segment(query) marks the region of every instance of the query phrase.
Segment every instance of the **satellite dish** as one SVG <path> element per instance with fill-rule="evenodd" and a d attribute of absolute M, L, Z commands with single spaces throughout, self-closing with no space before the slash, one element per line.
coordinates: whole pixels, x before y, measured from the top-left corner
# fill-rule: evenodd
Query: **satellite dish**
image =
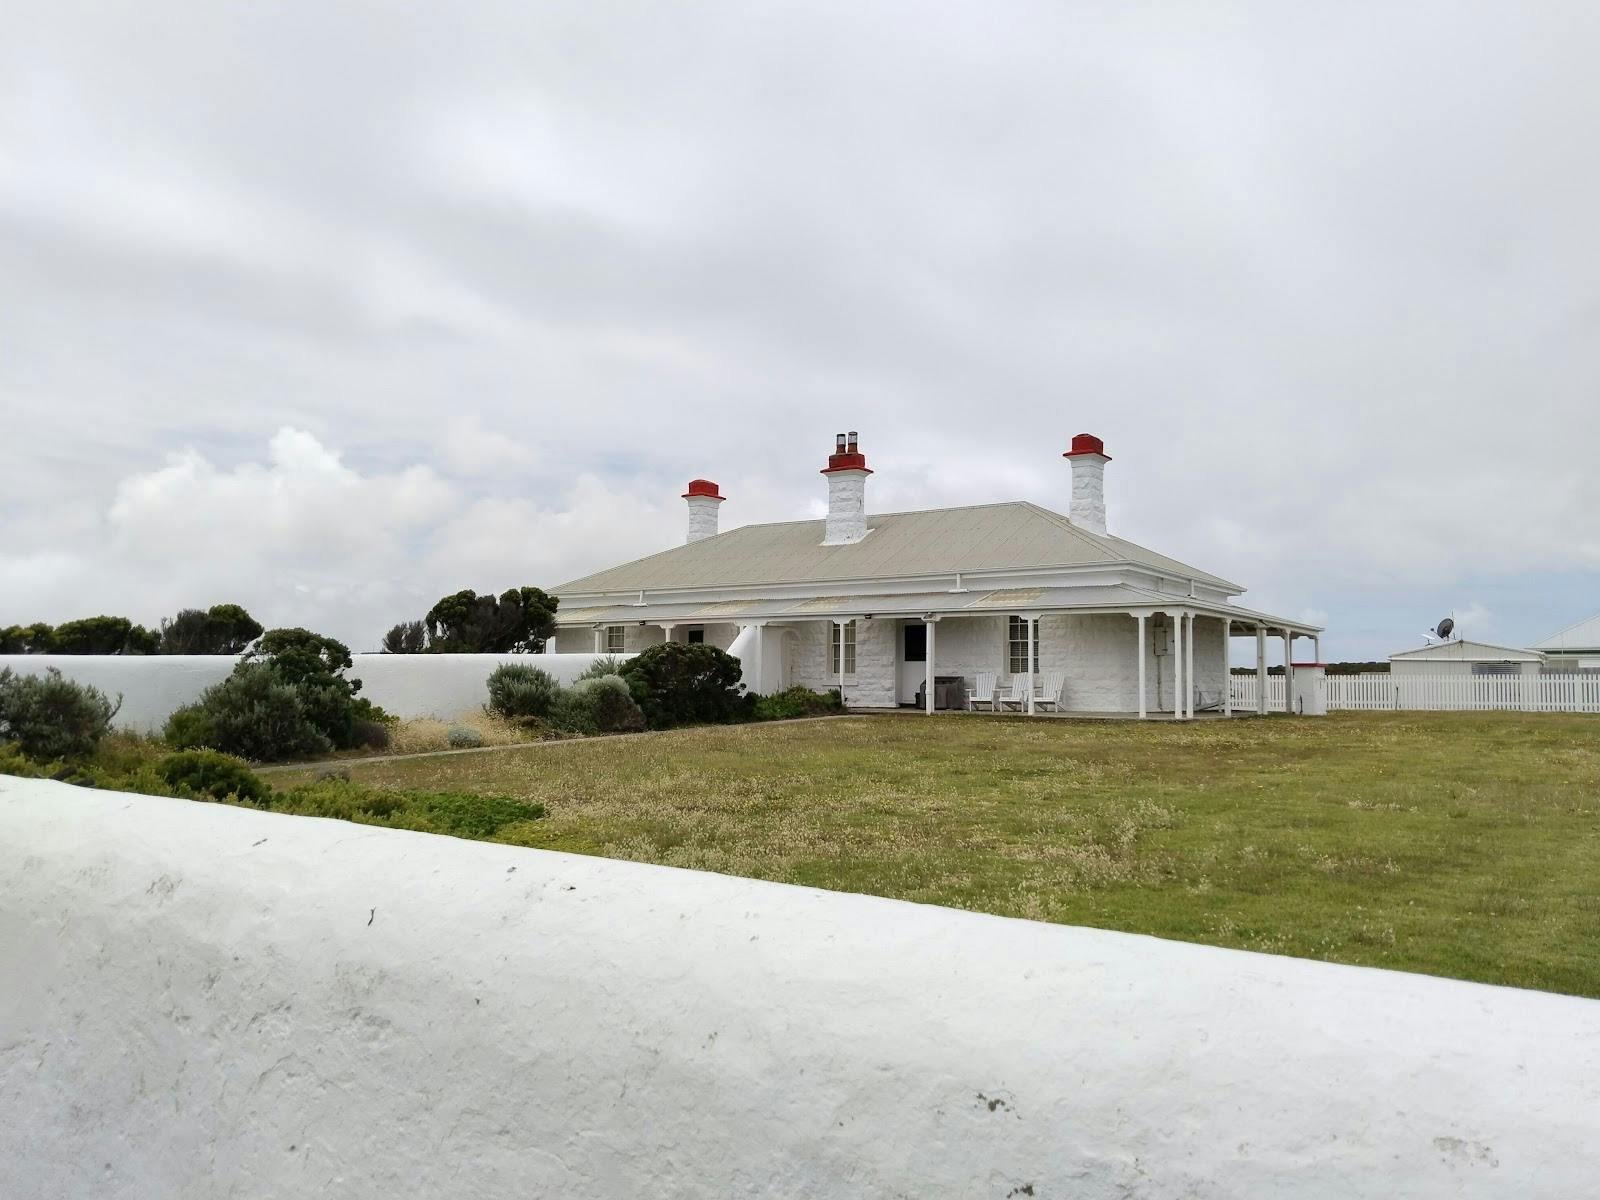
<path fill-rule="evenodd" d="M 1442 640 L 1449 638 L 1455 627 L 1455 623 L 1452 617 L 1445 617 L 1438 625 L 1436 629 L 1436 636 Z"/>

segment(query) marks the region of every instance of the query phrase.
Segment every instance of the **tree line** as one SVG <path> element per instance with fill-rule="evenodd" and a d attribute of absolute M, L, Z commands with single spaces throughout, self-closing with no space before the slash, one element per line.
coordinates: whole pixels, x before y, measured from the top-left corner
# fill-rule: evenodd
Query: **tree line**
<path fill-rule="evenodd" d="M 0 628 L 0 654 L 137 655 L 176 654 L 238 656 L 262 636 L 264 627 L 238 604 L 219 604 L 207 609 L 185 609 L 151 629 L 122 616 L 102 615 L 52 625 L 41 622 Z M 441 598 L 422 619 L 395 624 L 382 638 L 382 650 L 388 653 L 539 653 L 554 634 L 558 599 L 535 587 L 519 587 L 494 596 L 465 589 Z"/>
<path fill-rule="evenodd" d="M 441 598 L 422 619 L 396 624 L 383 636 L 382 648 L 385 653 L 539 653 L 556 631 L 555 614 L 560 600 L 535 587 L 512 588 L 497 596 L 466 589 Z"/>
<path fill-rule="evenodd" d="M 0 628 L 0 654 L 135 655 L 178 654 L 211 655 L 238 655 L 263 633 L 263 626 L 238 604 L 219 604 L 207 609 L 185 609 L 151 629 L 120 616 L 103 615 L 65 622 L 55 626 L 40 622 Z"/>

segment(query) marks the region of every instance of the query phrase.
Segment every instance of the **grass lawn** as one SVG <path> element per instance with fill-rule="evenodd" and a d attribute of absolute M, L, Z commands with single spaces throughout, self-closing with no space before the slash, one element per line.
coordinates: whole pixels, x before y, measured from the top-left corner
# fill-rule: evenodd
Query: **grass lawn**
<path fill-rule="evenodd" d="M 635 739 L 600 739 L 404 761 L 342 764 L 362 784 L 490 792 L 546 805 L 546 820 L 516 826 L 523 844 L 906 899 L 1014 916 L 1600 997 L 1600 718 L 1562 715 L 1346 713 L 1318 719 L 1149 724 L 913 715 L 691 730 Z M 315 776 L 309 770 L 271 776 L 279 788 Z"/>

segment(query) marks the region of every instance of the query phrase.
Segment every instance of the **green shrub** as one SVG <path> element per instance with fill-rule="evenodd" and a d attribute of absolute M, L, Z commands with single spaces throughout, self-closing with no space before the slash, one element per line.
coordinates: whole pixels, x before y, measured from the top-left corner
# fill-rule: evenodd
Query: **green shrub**
<path fill-rule="evenodd" d="M 575 677 L 574 682 L 579 682 L 608 675 L 620 675 L 620 668 L 625 660 L 617 656 L 605 655 L 598 658 Z"/>
<path fill-rule="evenodd" d="M 355 748 L 381 750 L 388 749 L 391 744 L 391 734 L 389 725 L 381 721 L 364 719 L 358 719 L 353 723 L 352 744 Z"/>
<path fill-rule="evenodd" d="M 543 806 L 508 798 L 460 792 L 416 793 L 394 822 L 397 826 L 467 838 L 491 838 L 507 825 L 541 818 L 546 814 Z"/>
<path fill-rule="evenodd" d="M 301 785 L 272 795 L 269 805 L 273 810 L 298 815 L 318 816 L 374 824 L 388 824 L 394 816 L 404 810 L 409 799 L 406 792 L 366 788 L 343 778 L 320 778 L 314 783 Z"/>
<path fill-rule="evenodd" d="M 209 747 L 213 735 L 206 711 L 197 702 L 177 708 L 168 718 L 163 729 L 163 740 L 175 749 L 188 749 Z"/>
<path fill-rule="evenodd" d="M 43 760 L 87 758 L 109 730 L 111 721 L 120 707 L 121 697 L 114 704 L 100 690 L 65 679 L 57 668 L 50 668 L 42 675 L 16 675 L 9 667 L 0 671 L 0 742 L 16 742 L 24 755 Z"/>
<path fill-rule="evenodd" d="M 155 767 L 156 774 L 169 787 L 181 795 L 206 796 L 219 800 L 233 798 L 243 802 L 265 807 L 270 793 L 268 786 L 238 758 L 212 750 L 181 750 L 166 756 Z"/>
<path fill-rule="evenodd" d="M 248 661 L 238 664 L 231 675 L 206 690 L 195 704 L 178 710 L 168 719 L 165 734 L 169 744 L 181 748 L 204 746 L 250 760 L 271 761 L 307 757 L 328 752 L 333 744 L 308 714 L 301 689 L 284 680 L 277 667 L 266 662 Z"/>
<path fill-rule="evenodd" d="M 652 729 L 694 724 L 724 723 L 749 718 L 754 701 L 742 694 L 740 661 L 711 645 L 668 642 L 649 647 L 623 664 L 619 671 Z"/>
<path fill-rule="evenodd" d="M 647 727 L 644 714 L 633 698 L 627 682 L 617 675 L 605 675 L 580 681 L 561 692 L 550 714 L 551 724 L 565 731 L 587 735 L 641 731 Z"/>
<path fill-rule="evenodd" d="M 166 740 L 177 749 L 207 747 L 256 761 L 272 761 L 325 753 L 333 748 L 387 746 L 389 725 L 393 718 L 357 694 L 361 682 L 343 676 L 352 663 L 347 646 L 303 629 L 278 629 L 266 632 L 227 679 L 207 690 L 195 704 L 176 710 L 166 724 Z M 237 639 L 248 634 L 254 623 L 237 606 L 216 606 L 216 633 Z"/>
<path fill-rule="evenodd" d="M 780 692 L 758 697 L 754 706 L 754 715 L 757 720 L 781 720 L 821 715 L 843 711 L 837 688 L 821 693 L 797 685 Z"/>
<path fill-rule="evenodd" d="M 446 737 L 448 745 L 454 749 L 474 749 L 483 746 L 484 742 L 483 736 L 476 730 L 467 726 L 453 726 L 447 732 Z"/>
<path fill-rule="evenodd" d="M 270 805 L 274 810 L 299 815 L 321 816 L 383 826 L 470 838 L 490 838 L 509 826 L 542 818 L 546 814 L 543 806 L 507 798 L 456 792 L 429 793 L 373 789 L 344 780 L 330 779 L 273 794 Z"/>
<path fill-rule="evenodd" d="M 250 662 L 267 663 L 277 670 L 282 680 L 297 689 L 305 716 L 335 748 L 353 748 L 356 720 L 390 721 L 387 714 L 358 695 L 362 682 L 346 677 L 345 672 L 354 664 L 348 647 L 336 640 L 301 628 L 272 629 L 261 636 L 245 662 L 236 671 Z"/>
<path fill-rule="evenodd" d="M 487 681 L 489 697 L 487 708 L 491 712 L 509 719 L 534 718 L 547 718 L 560 690 L 556 682 L 546 671 L 535 666 L 522 664 L 502 664 L 491 673 Z"/>

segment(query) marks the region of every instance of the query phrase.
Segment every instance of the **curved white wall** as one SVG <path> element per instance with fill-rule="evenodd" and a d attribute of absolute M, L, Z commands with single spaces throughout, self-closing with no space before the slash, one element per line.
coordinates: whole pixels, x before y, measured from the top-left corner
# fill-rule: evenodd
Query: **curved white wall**
<path fill-rule="evenodd" d="M 384 1198 L 399 1196 L 1144 1198 L 1581 1197 L 1600 1173 L 1600 1002 L 1236 952 L 684 871 L 0 777 L 0 1191 L 10 1199 L 249 1196 Z"/>
<path fill-rule="evenodd" d="M 458 717 L 481 709 L 487 698 L 485 684 L 490 673 L 503 662 L 524 663 L 542 668 L 562 683 L 569 683 L 599 656 L 590 653 L 525 655 L 425 654 L 406 655 L 358 654 L 348 675 L 363 681 L 361 694 L 397 717 Z M 229 656 L 142 656 L 18 655 L 0 657 L 0 668 L 10 667 L 20 674 L 41 673 L 48 667 L 58 667 L 68 679 L 97 687 L 112 698 L 123 696 L 116 726 L 146 732 L 159 730 L 173 710 L 195 700 L 205 689 L 229 675 L 237 660 Z"/>

